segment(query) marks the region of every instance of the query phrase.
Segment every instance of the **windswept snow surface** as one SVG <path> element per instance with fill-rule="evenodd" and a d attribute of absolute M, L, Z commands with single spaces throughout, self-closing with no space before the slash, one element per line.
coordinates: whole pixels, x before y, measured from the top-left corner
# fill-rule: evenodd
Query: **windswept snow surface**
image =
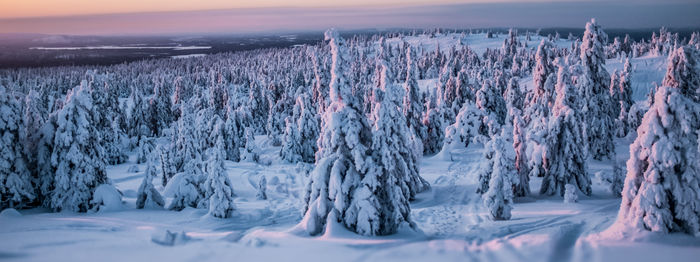
<path fill-rule="evenodd" d="M 591 197 L 580 194 L 577 203 L 564 203 L 563 197 L 534 195 L 515 199 L 511 220 L 492 222 L 477 193 L 478 170 L 482 161 L 483 145 L 473 143 L 468 148 L 451 151 L 453 162 L 436 157 L 425 157 L 420 164 L 421 175 L 432 184 L 432 189 L 418 195 L 411 205 L 411 215 L 420 230 L 400 229 L 398 234 L 384 237 L 361 237 L 335 224 L 323 236 L 309 237 L 296 228 L 302 217 L 304 190 L 307 179 L 301 166 L 285 164 L 278 157 L 279 147 L 271 147 L 263 136 L 256 138 L 264 161 L 271 160 L 271 166 L 248 162 L 226 162 L 227 173 L 234 187 L 236 209 L 228 220 L 207 216 L 207 210 L 187 208 L 179 212 L 157 209 L 135 209 L 137 190 L 143 178 L 144 165 L 139 165 L 138 173 L 127 172 L 135 164 L 135 154 L 127 163 L 108 167 L 108 175 L 116 188 L 123 193 L 124 202 L 119 209 L 82 214 L 68 212 L 52 213 L 45 209 L 16 210 L 8 209 L 0 212 L 0 261 L 325 261 L 645 261 L 696 261 L 700 254 L 700 238 L 679 234 L 662 235 L 645 232 L 621 233 L 614 228 L 608 230 L 616 218 L 620 203 L 600 180 L 601 173 L 612 172 L 612 161 L 589 161 L 589 171 L 593 177 L 593 192 Z M 634 100 L 643 100 L 652 82 L 661 83 L 664 72 L 666 57 L 642 57 L 632 59 Z M 504 38 L 487 39 L 482 35 L 470 35 L 465 42 L 479 51 L 500 46 Z M 438 41 L 444 51 L 451 44 L 459 43 L 456 34 L 442 37 L 432 44 L 430 39 L 408 39 L 430 51 Z M 628 147 L 634 139 L 633 135 L 616 140 L 617 159 L 624 162 L 629 156 Z M 268 200 L 257 200 L 257 183 L 262 176 L 266 176 Z M 612 59 L 607 62 L 608 71 L 623 68 L 620 60 Z M 434 88 L 435 80 L 421 80 L 422 89 Z M 533 177 L 530 186 L 536 192 L 542 180 Z M 524 78 L 521 86 L 528 89 L 532 78 Z M 537 41 L 534 37 L 527 45 L 535 48 Z M 164 191 L 157 178 L 154 183 L 159 191 Z M 571 43 L 560 39 L 556 44 L 567 45 Z"/>

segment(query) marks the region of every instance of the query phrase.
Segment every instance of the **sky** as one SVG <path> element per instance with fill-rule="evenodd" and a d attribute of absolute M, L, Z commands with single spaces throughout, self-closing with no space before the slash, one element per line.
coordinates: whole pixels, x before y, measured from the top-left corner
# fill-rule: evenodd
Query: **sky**
<path fill-rule="evenodd" d="M 206 34 L 305 31 L 315 31 L 333 27 L 344 29 L 421 28 L 447 27 L 452 28 L 514 27 L 581 27 L 594 16 L 604 27 L 615 28 L 700 27 L 700 1 L 696 0 L 486 0 L 290 0 L 262 0 L 250 1 L 228 0 L 0 0 L 0 33 L 32 33 L 86 35 Z"/>

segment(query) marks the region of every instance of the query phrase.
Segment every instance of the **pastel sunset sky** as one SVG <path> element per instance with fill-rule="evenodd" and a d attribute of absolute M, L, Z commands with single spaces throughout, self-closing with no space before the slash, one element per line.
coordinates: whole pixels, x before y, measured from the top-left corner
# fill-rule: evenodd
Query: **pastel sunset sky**
<path fill-rule="evenodd" d="M 610 28 L 700 27 L 700 0 L 550 0 L 436 0 L 302 0 L 298 1 L 268 0 L 245 1 L 235 0 L 6 0 L 0 0 L 0 33 L 95 34 L 99 35 L 124 34 L 186 34 L 270 32 L 322 30 L 329 27 L 346 29 L 385 28 L 419 28 L 442 27 L 459 28 L 482 27 L 581 27 L 592 17 Z"/>

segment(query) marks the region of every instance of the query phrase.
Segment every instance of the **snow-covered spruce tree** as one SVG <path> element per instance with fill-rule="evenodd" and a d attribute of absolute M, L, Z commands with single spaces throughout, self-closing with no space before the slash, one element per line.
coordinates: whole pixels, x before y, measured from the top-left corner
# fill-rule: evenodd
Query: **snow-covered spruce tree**
<path fill-rule="evenodd" d="M 394 208 L 404 209 L 400 196 L 391 196 L 399 191 L 403 191 L 409 200 L 414 198 L 416 194 L 429 189 L 429 184 L 419 174 L 418 164 L 419 158 L 411 151 L 415 148 L 411 145 L 411 134 L 406 125 L 406 119 L 401 111 L 400 105 L 403 98 L 402 90 L 394 84 L 391 71 L 386 60 L 380 59 L 379 63 L 380 67 L 380 86 L 374 90 L 372 99 L 374 104 L 371 118 L 373 122 L 371 151 L 376 154 L 375 164 L 382 168 L 378 170 L 382 174 L 379 180 L 385 179 L 391 181 L 387 187 L 398 185 L 402 187 L 401 189 L 395 189 L 396 192 L 388 192 L 387 198 L 395 200 Z M 395 226 L 402 221 L 409 221 L 406 214 L 401 214 L 404 220 L 385 222 Z M 403 189 L 403 185 L 408 187 Z"/>
<path fill-rule="evenodd" d="M 166 186 L 169 180 L 175 175 L 177 171 L 175 165 L 173 161 L 173 153 L 174 155 L 172 144 L 167 144 L 163 145 L 158 145 L 157 149 L 160 167 L 161 175 L 161 180 L 162 186 Z"/>
<path fill-rule="evenodd" d="M 540 193 L 552 195 L 558 192 L 562 197 L 565 192 L 565 184 L 575 184 L 585 195 L 591 195 L 591 181 L 586 164 L 587 154 L 585 150 L 585 137 L 583 131 L 583 117 L 576 109 L 576 91 L 572 85 L 568 66 L 558 59 L 559 67 L 557 76 L 556 95 L 556 100 L 552 109 L 552 113 L 549 123 L 546 156 L 544 161 L 545 175 L 542 181 Z"/>
<path fill-rule="evenodd" d="M 231 161 L 237 162 L 241 160 L 240 149 L 244 147 L 246 119 L 247 114 L 244 111 L 246 107 L 236 108 L 232 100 L 228 100 L 228 103 L 226 115 L 226 119 L 224 123 L 224 142 L 226 153 L 227 153 L 226 158 Z"/>
<path fill-rule="evenodd" d="M 409 46 L 406 47 L 407 73 L 405 82 L 403 86 L 405 91 L 405 94 L 403 98 L 403 112 L 407 121 L 407 125 L 411 131 L 414 137 L 413 140 L 421 145 L 416 149 L 420 149 L 419 153 L 422 157 L 423 151 L 422 141 L 424 140 L 423 124 L 421 120 L 424 110 L 423 95 L 419 88 L 418 81 L 418 65 L 416 62 L 416 53 L 415 49 Z"/>
<path fill-rule="evenodd" d="M 267 192 L 267 183 L 266 178 L 265 176 L 261 176 L 260 180 L 259 180 L 257 189 L 256 198 L 259 200 L 267 200 L 267 195 L 266 190 Z"/>
<path fill-rule="evenodd" d="M 57 115 L 57 127 L 55 131 L 51 163 L 55 171 L 53 189 L 51 193 L 50 207 L 55 211 L 68 210 L 72 211 L 85 212 L 91 208 L 90 202 L 96 189 L 99 185 L 109 183 L 105 169 L 103 150 L 100 143 L 94 119 L 91 113 L 93 104 L 92 98 L 86 85 L 80 85 L 67 93 L 65 105 Z"/>
<path fill-rule="evenodd" d="M 443 112 L 448 109 L 446 108 L 439 107 L 435 99 L 435 93 L 434 91 L 428 99 L 427 106 L 427 108 L 423 116 L 422 122 L 423 128 L 423 142 L 424 154 L 429 155 L 437 153 L 442 147 L 444 140 L 444 135 L 445 126 Z"/>
<path fill-rule="evenodd" d="M 164 129 L 168 128 L 174 119 L 173 113 L 172 113 L 171 90 L 165 83 L 164 79 L 157 79 L 154 84 L 153 95 L 148 103 L 148 124 L 152 132 L 156 136 L 161 136 Z"/>
<path fill-rule="evenodd" d="M 105 162 L 112 165 L 123 163 L 128 159 L 122 143 L 126 136 L 118 122 L 121 118 L 123 114 L 119 105 L 119 98 L 116 89 L 106 83 L 105 76 L 101 75 L 94 75 L 89 72 L 90 81 L 83 81 L 82 85 L 87 85 L 91 93 L 94 105 L 92 112 L 96 127 L 104 150 Z"/>
<path fill-rule="evenodd" d="M 697 62 L 700 58 L 700 52 L 699 50 L 687 47 L 679 47 L 670 53 L 667 64 L 667 71 L 662 83 L 662 85 L 678 88 L 682 94 L 696 101 L 700 101 L 700 63 Z"/>
<path fill-rule="evenodd" d="M 525 138 L 524 123 L 520 115 L 514 115 L 513 120 L 513 146 L 515 153 L 515 166 L 519 182 L 514 186 L 514 195 L 517 197 L 527 196 L 531 192 L 529 184 L 530 176 L 530 170 L 527 161 L 527 146 Z"/>
<path fill-rule="evenodd" d="M 637 137 L 630 147 L 630 157 L 627 163 L 627 172 L 622 193 L 622 202 L 616 223 L 640 230 L 647 230 L 657 232 L 683 232 L 700 237 L 700 161 L 700 135 L 697 130 L 700 130 L 700 102 L 693 99 L 693 93 L 683 88 L 694 87 L 682 85 L 683 81 L 668 82 L 676 86 L 662 86 L 657 89 L 653 104 L 644 116 L 642 123 L 637 130 Z M 669 63 L 669 69 L 675 66 Z M 668 70 L 673 74 L 673 70 Z"/>
<path fill-rule="evenodd" d="M 282 158 L 292 163 L 303 161 L 309 163 L 313 162 L 316 149 L 316 142 L 318 138 L 318 122 L 315 115 L 316 111 L 311 104 L 307 95 L 304 94 L 298 97 L 294 107 L 292 116 L 287 118 L 287 123 L 283 140 L 283 146 L 280 153 Z"/>
<path fill-rule="evenodd" d="M 507 112 L 505 101 L 502 95 L 498 93 L 489 80 L 485 80 L 481 89 L 478 90 L 476 96 L 476 106 L 484 113 L 484 117 L 482 121 L 481 134 L 491 136 L 497 135 L 500 129 L 505 123 Z"/>
<path fill-rule="evenodd" d="M 253 162 L 259 162 L 259 149 L 255 141 L 255 137 L 253 134 L 253 128 L 249 127 L 246 127 L 245 132 L 245 146 L 242 150 L 241 159 L 246 161 Z"/>
<path fill-rule="evenodd" d="M 204 178 L 199 134 L 195 128 L 195 112 L 191 102 L 181 102 L 181 116 L 178 122 L 178 134 L 175 141 L 175 148 L 176 154 L 174 160 L 175 165 L 180 172 L 174 176 L 168 181 L 165 192 L 166 196 L 174 197 L 167 209 L 180 211 L 186 207 L 197 207 L 200 200 L 204 197 L 199 185 L 203 182 Z"/>
<path fill-rule="evenodd" d="M 547 106 L 553 100 L 552 98 L 554 90 L 545 84 L 550 75 L 555 74 L 556 70 L 552 64 L 554 58 L 552 54 L 553 44 L 545 39 L 542 40 L 537 49 L 535 57 L 535 66 L 533 70 L 533 82 L 534 84 L 533 91 L 525 101 L 534 102 Z"/>
<path fill-rule="evenodd" d="M 456 116 L 455 123 L 447 127 L 445 133 L 445 142 L 439 155 L 445 160 L 452 160 L 451 155 L 451 151 L 455 149 L 464 148 L 468 147 L 471 142 L 479 139 L 476 139 L 481 136 L 480 131 L 484 114 L 472 101 L 468 100 L 464 104 L 462 108 Z"/>
<path fill-rule="evenodd" d="M 480 186 L 476 192 L 482 194 L 483 202 L 489 211 L 492 219 L 497 220 L 510 220 L 513 201 L 513 187 L 519 182 L 516 171 L 515 164 L 515 154 L 511 144 L 506 137 L 508 135 L 505 129 L 502 133 L 495 136 L 486 145 L 485 157 L 487 161 L 482 168 L 479 176 Z"/>
<path fill-rule="evenodd" d="M 285 131 L 282 140 L 282 147 L 280 151 L 280 155 L 282 159 L 290 163 L 296 163 L 301 161 L 301 151 L 300 153 L 301 144 L 300 146 L 301 141 L 299 131 L 295 117 L 299 117 L 300 106 L 297 103 L 294 108 L 292 116 L 288 116 L 285 120 L 286 124 Z"/>
<path fill-rule="evenodd" d="M 144 178 L 141 184 L 138 189 L 137 193 L 136 206 L 137 209 L 150 208 L 161 208 L 165 205 L 165 201 L 161 195 L 157 190 L 153 184 L 153 179 L 158 176 L 157 168 L 159 161 L 159 154 L 154 153 L 149 156 L 144 174 Z"/>
<path fill-rule="evenodd" d="M 231 181 L 229 179 L 224 165 L 225 155 L 225 149 L 223 139 L 221 136 L 217 139 L 216 146 L 210 149 L 210 154 L 206 169 L 207 176 L 203 186 L 202 185 L 205 197 L 201 200 L 206 202 L 205 206 L 207 206 L 209 210 L 209 215 L 220 218 L 230 218 L 235 207 L 233 201 L 234 193 Z"/>
<path fill-rule="evenodd" d="M 357 100 L 353 94 L 349 83 L 345 75 L 349 60 L 344 41 L 335 30 L 328 30 L 325 35 L 330 42 L 332 58 L 330 90 L 330 104 L 322 118 L 321 132 L 318 143 L 317 162 L 308 182 L 305 197 L 305 215 L 301 225 L 309 234 L 314 235 L 324 232 L 329 223 L 340 223 L 350 230 L 359 234 L 370 235 L 389 234 L 395 226 L 386 222 L 395 221 L 395 217 L 379 217 L 383 213 L 389 211 L 400 212 L 402 210 L 389 210 L 393 202 L 382 195 L 399 190 L 398 186 L 387 187 L 385 183 L 380 184 L 379 177 L 386 177 L 374 163 L 369 151 L 372 141 L 371 130 Z M 398 184 L 401 180 L 391 181 Z"/>
<path fill-rule="evenodd" d="M 20 208 L 36 198 L 36 193 L 33 187 L 31 173 L 29 172 L 21 141 L 23 124 L 20 104 L 17 98 L 11 90 L 7 90 L 4 86 L 0 85 L 0 209 L 7 207 Z"/>
<path fill-rule="evenodd" d="M 618 104 L 612 102 L 609 91 L 607 87 L 610 82 L 610 76 L 604 67 L 605 61 L 604 45 L 607 40 L 607 36 L 596 22 L 594 18 L 586 24 L 586 29 L 581 46 L 581 51 L 580 55 L 582 70 L 582 75 L 578 78 L 577 83 L 579 86 L 580 93 L 584 96 L 585 100 L 583 107 L 584 117 L 589 150 L 593 158 L 597 160 L 610 157 L 615 153 L 613 140 L 614 130 L 614 119 L 619 116 L 614 114 L 615 108 L 619 108 Z"/>
<path fill-rule="evenodd" d="M 518 78 L 514 77 L 509 80 L 508 86 L 504 94 L 504 98 L 507 112 L 507 118 L 505 122 L 506 125 L 513 125 L 513 118 L 517 115 L 522 115 L 524 104 L 524 98 L 522 91 L 519 86 L 518 82 Z"/>

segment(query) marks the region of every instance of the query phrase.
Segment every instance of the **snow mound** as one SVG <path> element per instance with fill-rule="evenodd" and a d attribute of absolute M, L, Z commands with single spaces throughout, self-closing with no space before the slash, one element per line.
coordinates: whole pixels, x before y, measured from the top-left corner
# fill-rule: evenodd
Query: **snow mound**
<path fill-rule="evenodd" d="M 8 208 L 3 210 L 0 212 L 0 218 L 11 218 L 20 217 L 22 216 L 16 209 L 12 208 Z"/>
<path fill-rule="evenodd" d="M 94 194 L 93 199 L 91 203 L 96 206 L 94 207 L 95 211 L 101 212 L 108 211 L 117 211 L 122 209 L 122 194 L 113 186 L 108 184 L 104 184 L 97 187 Z"/>

